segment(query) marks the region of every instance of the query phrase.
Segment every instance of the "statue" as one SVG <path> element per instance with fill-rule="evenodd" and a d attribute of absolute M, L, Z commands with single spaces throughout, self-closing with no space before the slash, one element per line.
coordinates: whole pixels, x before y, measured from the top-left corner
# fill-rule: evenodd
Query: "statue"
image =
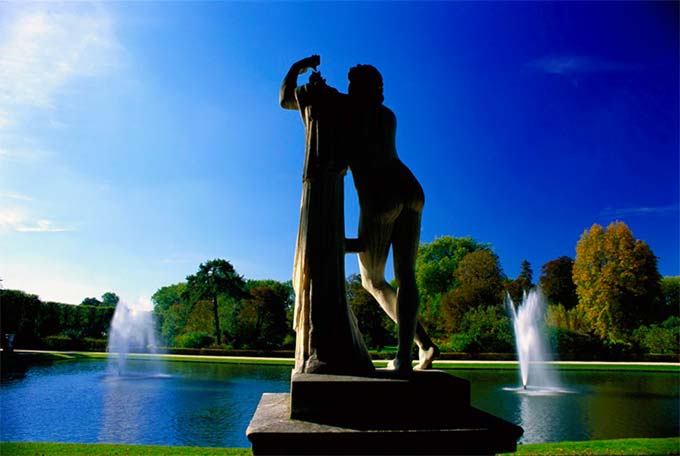
<path fill-rule="evenodd" d="M 326 85 L 318 72 L 314 72 L 308 84 L 297 87 L 297 76 L 320 64 L 318 56 L 313 56 L 293 64 L 285 78 L 280 90 L 280 103 L 283 108 L 299 110 L 305 127 L 306 144 L 300 219 L 294 262 L 293 283 L 295 294 L 294 327 L 296 331 L 295 373 L 343 374 L 369 375 L 375 371 L 353 314 L 346 301 L 344 263 L 345 246 L 344 227 L 343 182 L 347 167 L 342 151 L 344 97 L 334 89 Z"/>
<path fill-rule="evenodd" d="M 348 95 L 343 94 L 325 84 L 319 73 L 314 70 L 308 84 L 297 88 L 297 76 L 320 65 L 320 56 L 311 56 L 293 64 L 281 87 L 280 102 L 283 108 L 300 110 L 306 129 L 306 151 L 301 218 L 296 251 L 294 282 L 296 294 L 295 327 L 297 334 L 296 359 L 300 362 L 299 352 L 306 350 L 312 361 L 314 357 L 307 345 L 314 344 L 314 326 L 315 302 L 322 306 L 325 314 L 331 304 L 341 307 L 344 300 L 344 267 L 333 267 L 334 275 L 342 270 L 341 286 L 324 281 L 334 292 L 342 292 L 342 298 L 332 297 L 330 289 L 323 300 L 316 301 L 313 293 L 308 297 L 309 276 L 314 283 L 314 267 L 331 267 L 328 256 L 323 265 L 315 263 L 310 245 L 314 230 L 321 229 L 344 237 L 344 223 L 341 192 L 336 194 L 348 165 L 352 171 L 360 205 L 359 240 L 362 247 L 359 252 L 359 262 L 363 286 L 398 325 L 399 344 L 396 358 L 388 364 L 390 368 L 402 372 L 410 372 L 412 368 L 411 350 L 414 340 L 419 348 L 419 369 L 428 369 L 439 352 L 417 319 L 418 295 L 415 277 L 415 264 L 420 234 L 420 223 L 424 200 L 423 190 L 411 172 L 398 158 L 395 145 L 396 117 L 383 103 L 382 78 L 379 72 L 371 65 L 359 65 L 350 69 Z M 395 277 L 399 288 L 395 291 L 384 277 L 384 270 L 390 246 L 393 250 Z M 354 318 L 345 301 L 343 312 L 348 313 L 349 332 L 355 345 L 364 346 Z M 326 212 L 332 206 L 336 214 L 316 212 L 312 204 L 314 193 L 326 199 Z M 320 184 L 329 188 L 318 193 L 314 188 L 328 173 L 336 175 L 333 184 Z M 339 257 L 333 256 L 341 266 L 343 251 Z M 323 222 L 316 220 L 317 215 L 324 217 Z M 344 322 L 333 320 L 331 326 Z M 354 350 L 359 354 L 364 348 L 359 347 Z M 313 336 L 307 341 L 310 328 Z"/>

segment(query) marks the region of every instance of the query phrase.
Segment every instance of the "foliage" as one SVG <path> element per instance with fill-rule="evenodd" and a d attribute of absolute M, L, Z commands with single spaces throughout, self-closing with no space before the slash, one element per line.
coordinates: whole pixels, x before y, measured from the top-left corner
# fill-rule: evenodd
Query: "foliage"
<path fill-rule="evenodd" d="M 203 298 L 210 298 L 213 307 L 214 331 L 217 344 L 221 345 L 221 335 L 219 314 L 218 307 L 218 295 L 221 294 L 233 297 L 240 297 L 245 295 L 245 283 L 242 277 L 238 275 L 231 264 L 226 260 L 220 259 L 216 259 L 200 264 L 199 271 L 195 274 L 187 276 L 187 282 L 186 295 L 194 300 L 199 300 Z"/>
<path fill-rule="evenodd" d="M 120 300 L 119 296 L 112 292 L 107 292 L 102 295 L 101 305 L 105 306 L 116 307 Z"/>
<path fill-rule="evenodd" d="M 580 358 L 594 359 L 602 350 L 602 346 L 601 341 L 597 338 L 588 334 L 561 327 L 548 327 L 548 333 L 550 345 L 557 353 L 559 359 L 564 360 L 570 360 Z"/>
<path fill-rule="evenodd" d="M 0 317 L 2 333 L 15 333 L 14 343 L 16 348 L 41 348 L 44 337 L 68 334 L 71 339 L 96 338 L 103 338 L 107 334 L 113 314 L 114 309 L 109 307 L 98 307 L 83 305 L 73 305 L 41 301 L 37 296 L 17 290 L 0 290 Z"/>
<path fill-rule="evenodd" d="M 466 255 L 460 262 L 454 274 L 459 285 L 444 296 L 441 303 L 441 307 L 446 326 L 451 331 L 459 330 L 459 324 L 463 315 L 472 308 L 481 306 L 498 305 L 502 304 L 503 278 L 503 273 L 497 256 L 489 250 L 477 250 Z"/>
<path fill-rule="evenodd" d="M 437 237 L 432 243 L 424 243 L 420 245 L 416 261 L 416 279 L 421 301 L 420 312 L 421 318 L 430 332 L 436 334 L 440 332 L 440 302 L 444 294 L 456 287 L 458 283 L 454 273 L 458 269 L 460 261 L 469 253 L 479 250 L 490 250 L 489 244 L 479 243 L 470 237 L 457 238 L 449 236 Z"/>
<path fill-rule="evenodd" d="M 641 326 L 633 332 L 633 338 L 638 344 L 642 350 L 648 353 L 661 354 L 680 354 L 680 318 L 672 316 L 659 325 Z"/>
<path fill-rule="evenodd" d="M 161 288 L 155 292 L 151 299 L 154 306 L 154 314 L 158 328 L 165 345 L 170 346 L 174 346 L 177 338 L 184 331 L 191 308 L 189 300 L 185 298 L 186 292 L 186 283 L 179 283 L 167 286 Z"/>
<path fill-rule="evenodd" d="M 664 319 L 671 316 L 676 316 L 680 317 L 680 276 L 670 277 L 669 276 L 661 278 L 661 284 L 663 299 L 662 314 Z"/>
<path fill-rule="evenodd" d="M 647 244 L 643 241 L 634 239 L 632 232 L 623 222 L 614 222 L 607 227 L 606 231 L 599 225 L 595 224 L 581 236 L 576 248 L 576 258 L 573 269 L 573 278 L 579 300 L 593 332 L 603 339 L 607 339 L 611 342 L 624 341 L 632 330 L 643 323 L 651 322 L 660 317 L 659 306 L 661 291 L 656 258 Z"/>
<path fill-rule="evenodd" d="M 240 346 L 251 348 L 269 348 L 280 347 L 289 331 L 290 326 L 287 319 L 286 311 L 290 304 L 290 291 L 281 283 L 272 283 L 268 285 L 251 285 L 248 298 L 244 299 L 238 308 L 238 312 L 234 321 L 239 323 L 235 328 L 236 332 L 231 334 Z"/>
<path fill-rule="evenodd" d="M 549 261 L 542 266 L 539 282 L 544 295 L 550 304 L 557 305 L 561 305 L 568 310 L 576 307 L 578 300 L 576 292 L 576 287 L 573 280 L 573 270 L 574 260 L 566 256 L 562 256 L 554 260 Z"/>
<path fill-rule="evenodd" d="M 433 242 L 420 244 L 416 265 L 417 284 L 421 294 L 426 295 L 443 294 L 455 286 L 454 273 L 458 269 L 460 261 L 469 253 L 479 250 L 490 250 L 489 245 L 476 242 L 472 237 L 456 238 L 449 236 L 437 237 Z"/>
<path fill-rule="evenodd" d="M 215 341 L 214 337 L 206 332 L 200 331 L 190 332 L 181 335 L 176 338 L 176 342 L 178 347 L 185 348 L 203 348 L 212 345 Z"/>
<path fill-rule="evenodd" d="M 382 309 L 378 303 L 369 292 L 364 289 L 361 283 L 361 277 L 356 274 L 349 276 L 346 283 L 347 301 L 358 321 L 359 327 L 365 342 L 369 348 L 380 349 L 387 345 L 391 345 L 396 344 L 396 338 L 394 333 L 395 325 Z"/>
<path fill-rule="evenodd" d="M 460 324 L 460 331 L 451 337 L 451 349 L 456 352 L 480 353 L 481 352 L 508 353 L 514 351 L 514 341 L 512 331 L 512 322 L 508 315 L 503 312 L 499 306 L 485 306 L 470 309 L 464 314 Z"/>
<path fill-rule="evenodd" d="M 582 307 L 578 306 L 567 310 L 561 303 L 556 305 L 548 305 L 546 312 L 546 326 L 560 328 L 572 331 L 587 333 L 589 329 L 589 326 L 584 312 Z"/>
<path fill-rule="evenodd" d="M 81 303 L 81 305 L 95 306 L 99 306 L 103 303 L 101 301 L 94 297 L 86 297 Z"/>

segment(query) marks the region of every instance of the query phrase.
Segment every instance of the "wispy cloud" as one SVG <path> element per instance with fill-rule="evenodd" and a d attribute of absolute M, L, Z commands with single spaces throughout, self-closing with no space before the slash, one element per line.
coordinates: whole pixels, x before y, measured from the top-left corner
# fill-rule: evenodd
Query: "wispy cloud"
<path fill-rule="evenodd" d="M 54 221 L 47 219 L 31 219 L 27 216 L 25 211 L 21 209 L 7 209 L 0 211 L 0 232 L 5 231 L 10 231 L 28 233 L 48 233 L 72 231 L 72 229 L 55 225 Z"/>
<path fill-rule="evenodd" d="M 62 95 L 82 97 L 86 86 L 75 83 L 82 80 L 110 74 L 119 65 L 123 54 L 122 47 L 115 36 L 113 18 L 100 3 L 77 3 L 59 6 L 44 3 L 40 4 L 12 4 L 3 6 L 0 24 L 0 142 L 3 146 L 0 150 L 0 160 L 17 162 L 35 158 L 27 144 L 42 149 L 33 132 L 39 127 L 50 128 L 64 128 L 59 112 L 64 105 Z"/>
<path fill-rule="evenodd" d="M 5 33 L 1 34 L 3 44 L 0 45 L 0 86 L 4 88 L 0 93 L 0 119 L 12 119 L 7 114 L 21 106 L 48 108 L 53 107 L 53 98 L 60 89 L 74 78 L 99 75 L 113 67 L 120 47 L 114 37 L 111 18 L 100 9 L 94 9 L 87 12 L 53 12 L 48 9 L 28 9 L 17 12 Z"/>
<path fill-rule="evenodd" d="M 640 216 L 653 215 L 677 215 L 680 211 L 680 206 L 676 203 L 675 205 L 661 206 L 638 207 L 626 208 L 607 208 L 601 211 L 600 215 L 604 217 Z"/>
<path fill-rule="evenodd" d="M 613 72 L 633 70 L 639 67 L 636 64 L 628 62 L 622 62 L 606 60 L 587 56 L 563 55 L 557 56 L 545 57 L 531 61 L 526 65 L 530 68 L 544 73 L 562 75 L 570 75 L 588 73 Z"/>
<path fill-rule="evenodd" d="M 0 191 L 0 198 L 17 200 L 30 201 L 32 200 L 32 198 L 28 196 L 19 193 L 8 191 L 10 192 L 4 191 L 6 192 Z"/>

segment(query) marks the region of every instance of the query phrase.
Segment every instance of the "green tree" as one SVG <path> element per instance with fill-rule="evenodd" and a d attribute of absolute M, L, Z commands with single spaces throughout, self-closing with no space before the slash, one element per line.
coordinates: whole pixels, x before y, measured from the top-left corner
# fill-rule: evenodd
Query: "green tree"
<path fill-rule="evenodd" d="M 517 305 L 522 302 L 523 297 L 533 286 L 533 272 L 529 261 L 524 259 L 521 264 L 521 269 L 518 277 L 514 280 L 506 280 L 504 284 L 505 291 L 509 294 L 513 302 Z"/>
<path fill-rule="evenodd" d="M 680 317 L 680 276 L 672 277 L 668 276 L 661 279 L 661 285 L 663 297 L 663 302 L 662 319 L 664 320 L 669 317 L 673 316 Z"/>
<path fill-rule="evenodd" d="M 566 310 L 574 308 L 578 302 L 578 298 L 576 292 L 576 287 L 573 281 L 573 270 L 574 260 L 567 256 L 563 256 L 545 263 L 542 267 L 539 282 L 544 295 L 550 304 L 557 305 L 561 304 Z"/>
<path fill-rule="evenodd" d="M 102 295 L 102 299 L 101 302 L 103 306 L 114 307 L 119 303 L 120 299 L 118 295 L 112 292 L 107 292 Z"/>
<path fill-rule="evenodd" d="M 458 283 L 455 273 L 461 261 L 467 254 L 479 250 L 491 251 L 489 244 L 476 242 L 472 237 L 457 238 L 450 236 L 442 236 L 429 243 L 420 244 L 416 261 L 416 278 L 421 302 L 420 309 L 421 318 L 431 335 L 436 336 L 442 332 L 440 306 L 444 295 L 456 287 Z"/>
<path fill-rule="evenodd" d="M 98 298 L 92 297 L 86 297 L 81 303 L 81 305 L 94 306 L 98 306 L 102 305 L 102 302 L 97 299 Z"/>
<path fill-rule="evenodd" d="M 660 278 L 657 267 L 657 259 L 645 242 L 634 238 L 633 234 L 624 222 L 612 222 L 605 231 L 600 225 L 595 224 L 583 233 L 576 247 L 576 258 L 573 268 L 573 278 L 579 300 L 593 332 L 601 338 L 614 342 L 625 342 L 632 330 L 645 323 L 658 320 L 660 316 L 659 306 L 661 293 Z"/>
<path fill-rule="evenodd" d="M 239 333 L 234 335 L 240 345 L 255 348 L 279 348 L 288 332 L 289 327 L 287 322 L 286 311 L 288 296 L 288 290 L 275 284 L 269 285 L 257 285 L 250 288 L 248 297 L 243 300 L 238 313 Z"/>
<path fill-rule="evenodd" d="M 162 337 L 166 345 L 173 346 L 177 343 L 177 337 L 184 332 L 191 309 L 191 303 L 186 297 L 186 283 L 179 283 L 167 286 L 161 288 L 155 292 L 151 299 L 154 305 L 154 314 Z"/>
<path fill-rule="evenodd" d="M 376 300 L 363 287 L 361 283 L 361 276 L 354 274 L 347 278 L 346 286 L 347 300 L 353 312 L 357 319 L 360 330 L 368 347 L 379 349 L 387 345 L 396 344 L 396 339 L 393 334 L 394 324 L 382 309 Z"/>
<path fill-rule="evenodd" d="M 242 277 L 238 275 L 229 261 L 221 259 L 216 259 L 200 264 L 198 273 L 187 276 L 187 287 L 186 291 L 187 295 L 197 300 L 205 298 L 210 299 L 212 303 L 216 343 L 221 346 L 221 335 L 218 306 L 218 295 L 221 294 L 236 298 L 245 296 L 245 283 Z"/>
<path fill-rule="evenodd" d="M 451 350 L 458 352 L 478 353 L 483 352 L 510 353 L 514 348 L 514 344 L 512 328 L 512 323 L 508 315 L 498 306 L 480 306 L 468 310 L 463 316 L 460 323 L 460 331 L 451 337 Z"/>
<path fill-rule="evenodd" d="M 501 305 L 503 298 L 503 285 L 504 275 L 496 254 L 488 250 L 477 250 L 464 256 L 454 274 L 459 285 L 442 298 L 441 306 L 448 329 L 452 331 L 458 330 L 463 315 L 473 308 L 483 306 Z"/>

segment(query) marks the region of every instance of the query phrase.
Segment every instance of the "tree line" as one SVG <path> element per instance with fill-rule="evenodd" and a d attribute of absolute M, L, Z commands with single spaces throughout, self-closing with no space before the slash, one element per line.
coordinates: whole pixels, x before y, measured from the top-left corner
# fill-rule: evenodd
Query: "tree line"
<path fill-rule="evenodd" d="M 420 245 L 416 265 L 416 274 L 420 298 L 420 319 L 442 351 L 477 353 L 481 352 L 514 353 L 514 338 L 506 300 L 508 295 L 516 306 L 533 286 L 540 285 L 547 302 L 545 319 L 552 344 L 561 357 L 606 356 L 641 353 L 677 354 L 680 346 L 680 277 L 660 277 L 656 258 L 646 242 L 637 239 L 623 222 L 614 222 L 606 228 L 596 224 L 582 234 L 575 248 L 575 258 L 560 257 L 543 264 L 537 281 L 530 263 L 524 259 L 517 277 L 511 278 L 505 275 L 491 245 L 468 237 L 444 236 Z M 162 344 L 168 347 L 240 349 L 293 349 L 295 337 L 292 327 L 294 296 L 291 282 L 245 279 L 228 260 L 216 259 L 205 262 L 183 282 L 162 287 L 153 294 L 154 313 Z M 100 339 L 99 346 L 103 344 L 118 296 L 111 292 L 104 293 L 101 300 L 87 297 L 79 306 L 40 302 L 36 296 L 13 290 L 0 290 L 3 329 L 17 332 L 17 346 L 49 341 L 53 347 L 67 339 L 78 341 Z M 369 293 L 364 290 L 359 275 L 347 277 L 347 299 L 355 314 L 369 348 L 379 349 L 396 345 L 396 328 Z"/>

